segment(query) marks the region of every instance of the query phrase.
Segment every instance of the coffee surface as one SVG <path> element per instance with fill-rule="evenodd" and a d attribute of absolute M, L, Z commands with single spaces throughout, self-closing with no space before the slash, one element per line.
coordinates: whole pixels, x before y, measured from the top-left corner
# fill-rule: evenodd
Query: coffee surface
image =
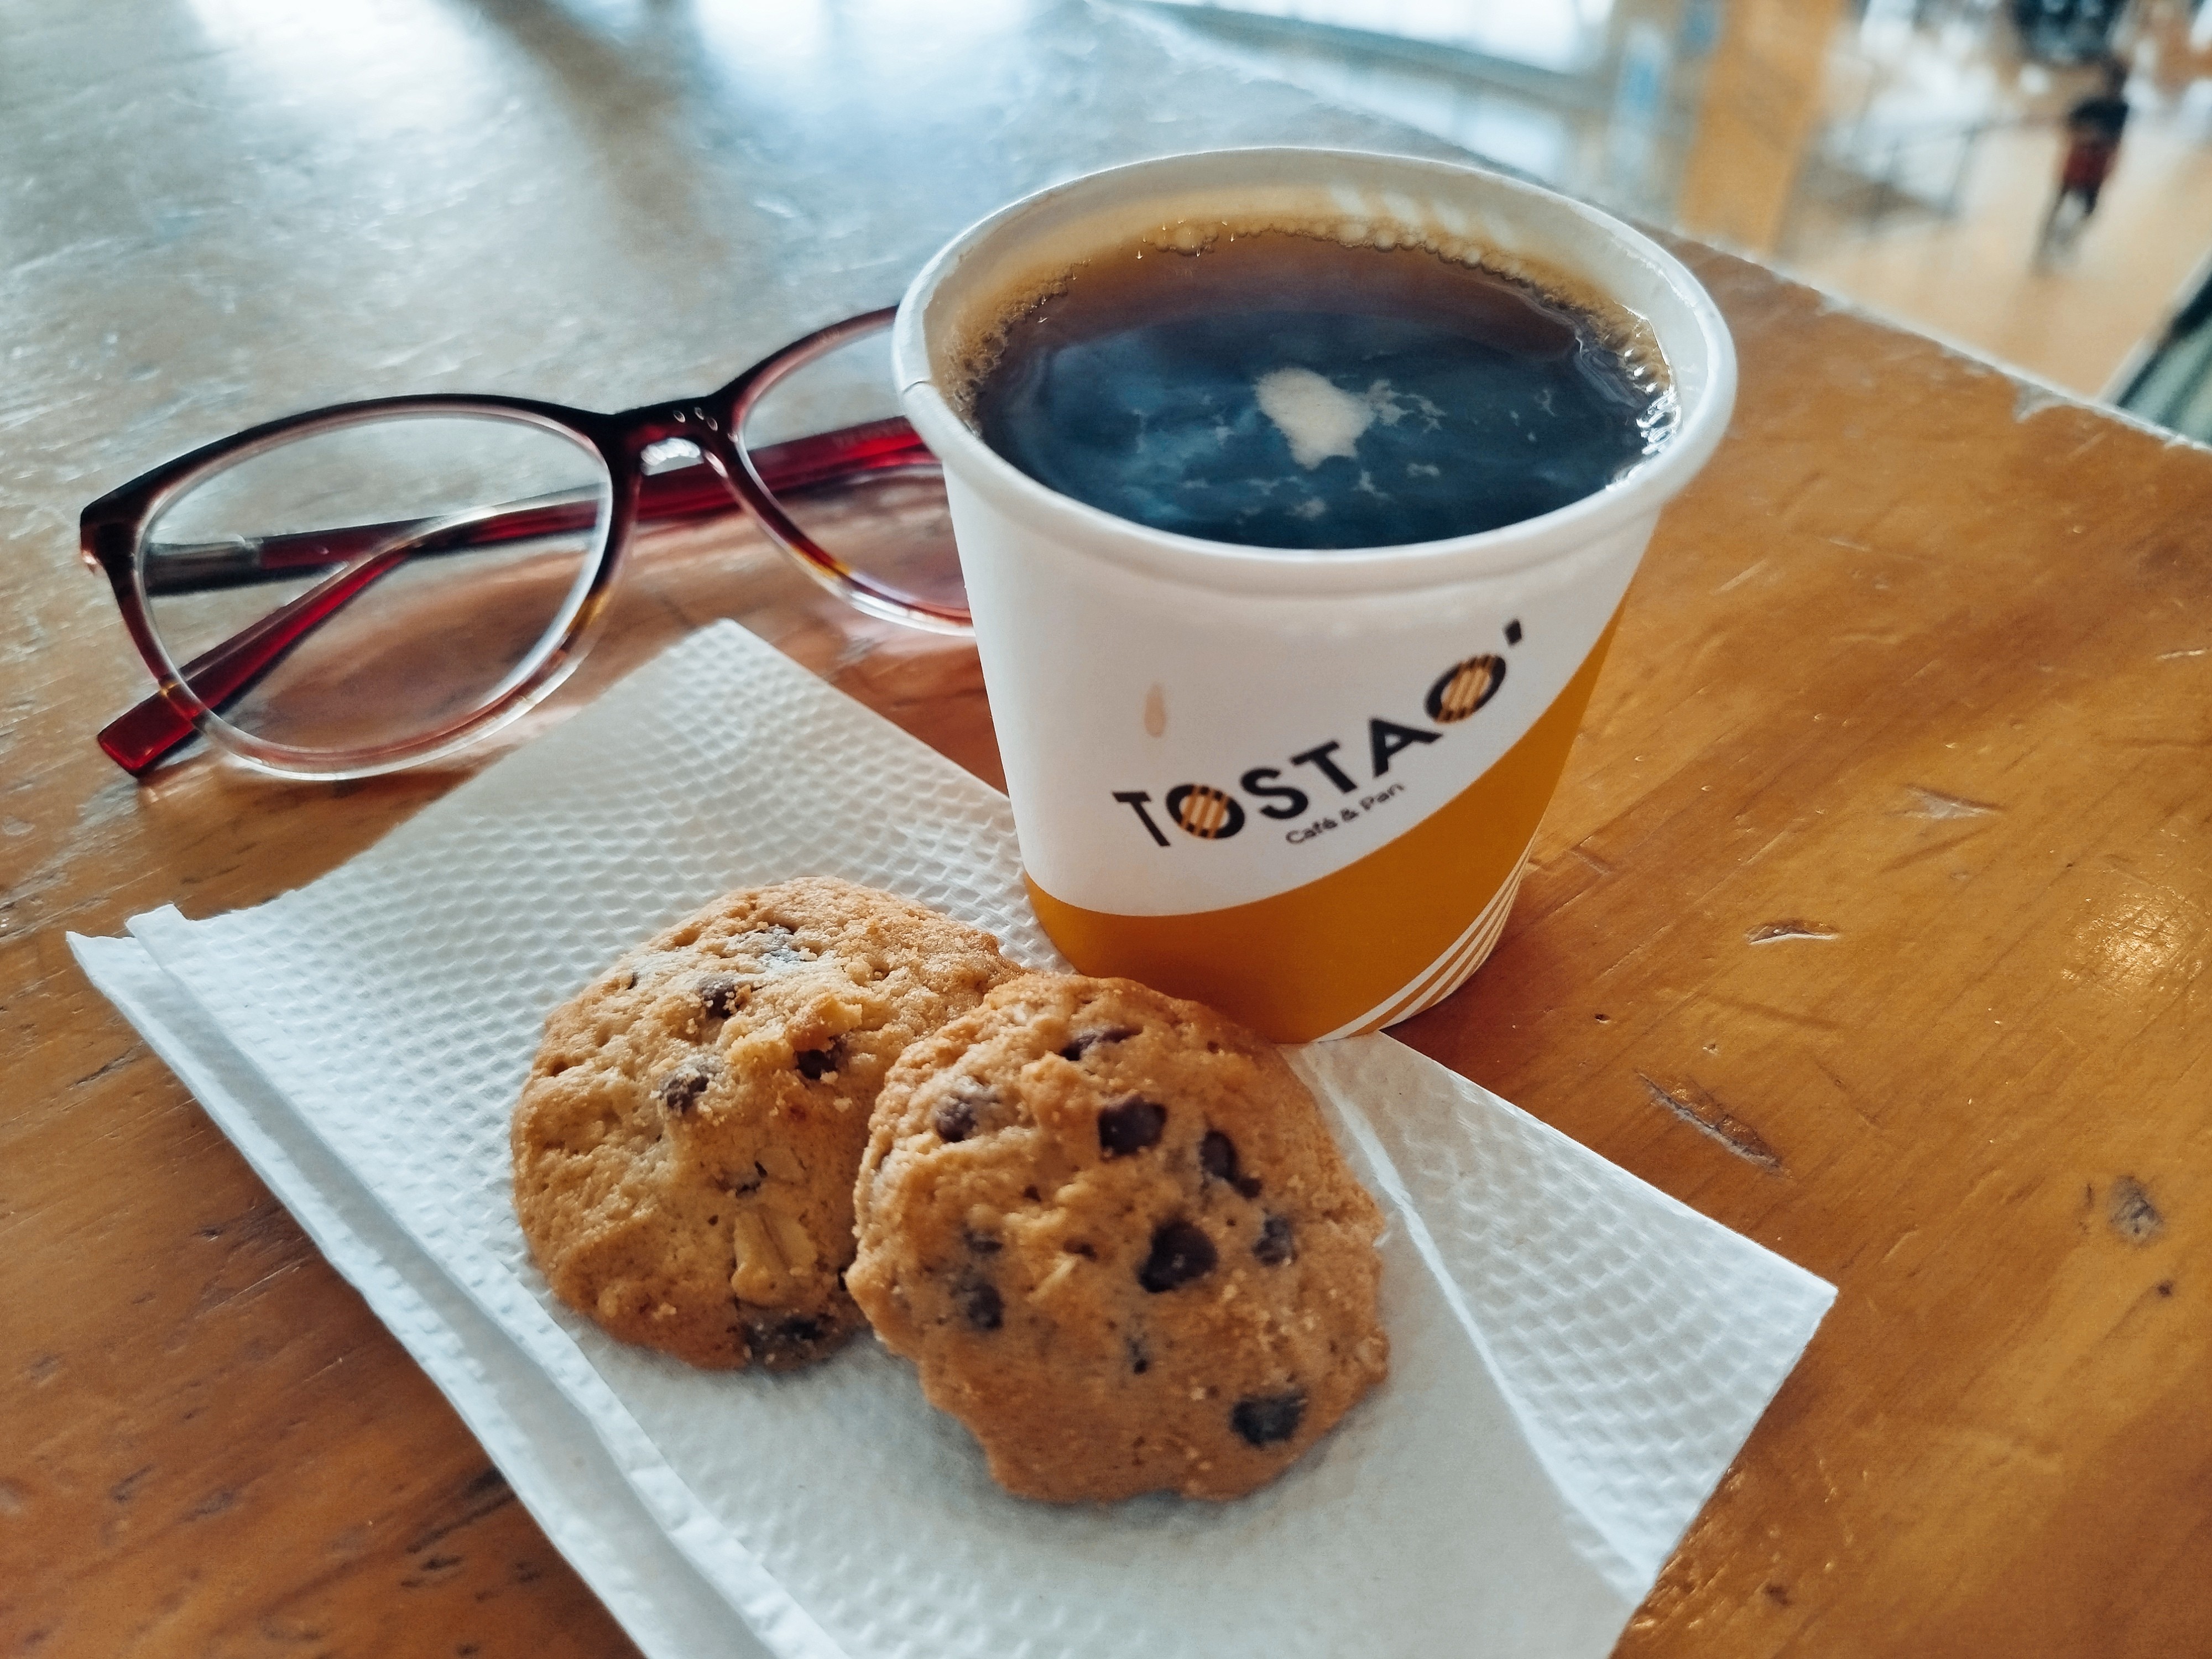
<path fill-rule="evenodd" d="M 1662 373 L 1619 344 L 1619 331 L 1510 279 L 1417 247 L 1378 248 L 1279 231 L 1217 237 L 1197 252 L 1134 245 L 1081 266 L 1061 289 L 1020 312 L 972 391 L 972 416 L 985 442 L 1025 473 L 1054 490 L 1139 524 L 1210 540 L 1288 550 L 1348 549 L 1427 541 L 1496 528 L 1555 509 L 1604 487 L 1662 441 L 1671 406 Z"/>

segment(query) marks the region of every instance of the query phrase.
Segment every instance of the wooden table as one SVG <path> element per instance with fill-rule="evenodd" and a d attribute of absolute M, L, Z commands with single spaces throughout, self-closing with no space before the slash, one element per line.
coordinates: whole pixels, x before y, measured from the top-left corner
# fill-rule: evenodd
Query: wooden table
<path fill-rule="evenodd" d="M 1622 1655 L 2174 1654 L 2212 1650 L 2212 457 L 2042 393 L 1725 256 L 1685 249 L 1736 331 L 1744 382 L 1731 439 L 1661 525 L 1503 945 L 1466 990 L 1399 1034 L 1712 1217 L 1838 1283 L 1835 1310 L 1622 1640 Z M 477 64 L 471 103 L 390 109 L 410 83 L 390 9 L 349 14 L 348 58 L 293 20 L 142 6 L 123 29 L 52 0 L 13 29 L 27 58 L 76 76 L 1 102 L 31 181 L 16 196 L 35 253 L 0 301 L 17 355 L 0 401 L 15 471 L 0 484 L 0 1653 L 610 1654 L 629 1650 L 440 1397 L 69 958 L 64 930 L 103 934 L 163 902 L 199 916 L 260 901 L 335 866 L 483 762 L 342 787 L 284 786 L 196 758 L 136 788 L 90 747 L 89 732 L 143 685 L 99 585 L 74 566 L 69 519 L 82 501 L 188 443 L 322 398 L 477 383 L 610 405 L 712 380 L 783 336 L 883 297 L 959 219 L 1053 173 L 1145 150 L 1285 136 L 1434 147 L 1164 54 L 1144 29 L 1106 13 L 1036 13 L 996 46 L 879 43 L 915 105 L 891 110 L 836 76 L 815 89 L 844 150 L 785 152 L 771 94 L 714 82 L 680 18 L 422 7 L 415 23 Z M 633 641 L 726 610 L 994 783 L 999 771 L 971 652 L 844 614 L 753 544 L 720 538 L 713 582 L 678 545 L 639 594 Z M 696 228 L 714 200 L 766 235 L 788 214 L 853 258 L 774 289 L 777 257 Z M 847 178 L 888 131 L 933 132 L 956 186 L 925 214 L 904 204 L 912 155 Z M 1133 138 L 1099 88 L 1139 73 L 1176 92 L 1164 130 Z M 953 122 L 930 100 L 988 61 L 1013 125 Z M 567 166 L 535 184 L 471 136 L 479 118 Z M 629 273 L 679 279 L 612 319 L 588 314 Z M 755 294 L 721 341 L 702 336 L 738 291 Z M 536 257 L 494 257 L 526 223 L 542 234 Z M 674 248 L 594 240 L 613 220 Z M 336 106 L 316 76 L 367 90 Z M 703 235 L 735 268 L 699 265 Z"/>

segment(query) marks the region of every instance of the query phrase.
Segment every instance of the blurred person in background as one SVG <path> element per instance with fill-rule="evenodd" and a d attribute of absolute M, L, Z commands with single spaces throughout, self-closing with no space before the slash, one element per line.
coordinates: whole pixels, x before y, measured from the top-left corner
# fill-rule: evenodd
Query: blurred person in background
<path fill-rule="evenodd" d="M 2045 220 L 2038 249 L 2038 258 L 2045 258 L 2071 244 L 2094 210 L 2102 188 L 2112 168 L 2130 111 L 2124 94 L 2130 70 L 2118 58 L 2107 57 L 2101 64 L 2102 89 L 2078 100 L 2069 111 L 2064 124 L 2067 140 L 2057 192 Z"/>

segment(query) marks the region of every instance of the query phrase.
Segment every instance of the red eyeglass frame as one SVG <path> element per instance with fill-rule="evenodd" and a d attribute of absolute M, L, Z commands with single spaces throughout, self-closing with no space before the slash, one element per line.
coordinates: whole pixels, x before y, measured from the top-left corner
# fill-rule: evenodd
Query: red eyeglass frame
<path fill-rule="evenodd" d="M 81 516 L 81 557 L 108 577 L 125 625 L 159 688 L 97 734 L 103 752 L 137 779 L 202 732 L 249 764 L 288 776 L 339 779 L 387 771 L 434 758 L 475 740 L 526 710 L 571 672 L 597 635 L 636 528 L 746 513 L 818 583 L 866 613 L 951 635 L 973 632 L 966 609 L 907 594 L 869 579 L 822 547 L 784 511 L 777 495 L 897 471 L 935 470 L 937 461 L 904 419 L 894 417 L 748 450 L 738 441 L 757 402 L 785 376 L 892 321 L 889 307 L 831 325 L 762 360 L 715 392 L 606 414 L 510 397 L 422 395 L 337 404 L 263 424 L 180 456 L 89 503 Z M 152 627 L 139 549 L 147 527 L 177 495 L 210 472 L 283 442 L 374 417 L 470 414 L 476 411 L 533 421 L 581 441 L 600 455 L 613 488 L 608 528 L 588 583 L 568 621 L 480 708 L 440 728 L 398 743 L 349 750 L 307 751 L 265 743 L 221 722 L 221 710 L 246 692 L 302 639 L 383 575 L 410 557 L 532 538 L 597 523 L 599 503 L 517 502 L 471 514 L 286 534 L 218 556 L 249 580 L 329 567 L 333 574 L 186 664 L 173 667 Z M 645 452 L 673 438 L 693 444 L 705 465 L 648 473 Z M 226 572 L 210 562 L 200 586 L 222 585 Z"/>

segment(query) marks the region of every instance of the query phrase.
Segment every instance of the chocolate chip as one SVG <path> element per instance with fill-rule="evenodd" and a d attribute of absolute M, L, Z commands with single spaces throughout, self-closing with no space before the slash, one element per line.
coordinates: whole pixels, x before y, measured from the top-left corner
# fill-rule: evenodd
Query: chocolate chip
<path fill-rule="evenodd" d="M 1144 1343 L 1138 1338 L 1131 1337 L 1126 1340 L 1126 1348 L 1131 1370 L 1133 1374 L 1141 1375 L 1148 1370 L 1151 1362 L 1148 1352 Z"/>
<path fill-rule="evenodd" d="M 800 1052 L 794 1058 L 799 1070 L 810 1080 L 820 1080 L 824 1075 L 837 1070 L 836 1063 L 830 1048 Z"/>
<path fill-rule="evenodd" d="M 1003 1247 L 1001 1240 L 991 1235 L 967 1230 L 963 1234 L 963 1242 L 968 1251 L 980 1255 L 991 1255 L 999 1253 Z"/>
<path fill-rule="evenodd" d="M 1161 1137 L 1167 1113 L 1164 1106 L 1133 1095 L 1101 1109 L 1097 1121 L 1097 1133 L 1102 1153 L 1109 1158 L 1128 1155 L 1156 1144 Z"/>
<path fill-rule="evenodd" d="M 811 1363 L 842 1336 L 833 1322 L 809 1316 L 793 1316 L 779 1320 L 747 1322 L 743 1328 L 752 1358 L 769 1370 L 784 1370 Z"/>
<path fill-rule="evenodd" d="M 932 1115 L 932 1125 L 942 1139 L 949 1143 L 957 1143 L 966 1139 L 975 1129 L 975 1118 L 973 1105 L 963 1100 L 956 1100 L 939 1106 Z"/>
<path fill-rule="evenodd" d="M 1147 1291 L 1157 1293 L 1176 1289 L 1201 1277 L 1217 1266 L 1218 1255 L 1212 1242 L 1203 1230 L 1187 1219 L 1177 1218 L 1164 1224 L 1153 1233 L 1150 1255 L 1137 1272 L 1139 1283 Z"/>
<path fill-rule="evenodd" d="M 666 1109 L 682 1115 L 690 1111 L 712 1081 L 712 1073 L 705 1066 L 693 1066 L 681 1069 L 665 1079 L 656 1087 L 656 1092 Z"/>
<path fill-rule="evenodd" d="M 1233 1141 L 1222 1131 L 1209 1129 L 1200 1143 L 1200 1167 L 1207 1176 L 1226 1182 L 1248 1198 L 1256 1197 L 1261 1189 L 1261 1183 L 1257 1177 L 1240 1176 L 1238 1155 Z"/>
<path fill-rule="evenodd" d="M 1305 1401 L 1302 1392 L 1295 1389 L 1282 1395 L 1245 1398 L 1237 1402 L 1231 1413 L 1231 1426 L 1250 1446 L 1260 1447 L 1285 1440 L 1295 1434 L 1302 1419 Z"/>
<path fill-rule="evenodd" d="M 1200 1147 L 1200 1161 L 1205 1174 L 1218 1179 L 1233 1180 L 1236 1175 L 1237 1160 L 1234 1144 L 1227 1135 L 1218 1130 L 1209 1129 L 1203 1138 Z"/>
<path fill-rule="evenodd" d="M 1093 1247 L 1086 1242 L 1075 1241 L 1065 1243 L 1062 1247 L 1064 1253 L 1079 1256 L 1090 1260 L 1096 1260 L 1096 1252 Z"/>
<path fill-rule="evenodd" d="M 726 1019 L 744 1003 L 746 988 L 740 981 L 732 975 L 714 975 L 701 981 L 696 988 L 706 1014 L 711 1018 Z"/>
<path fill-rule="evenodd" d="M 1072 1062 L 1079 1061 L 1085 1052 L 1096 1045 L 1105 1042 L 1118 1042 L 1137 1035 L 1135 1028 L 1116 1027 L 1106 1030 L 1081 1034 L 1060 1051 L 1062 1057 Z"/>
<path fill-rule="evenodd" d="M 1284 1265 L 1295 1258 L 1292 1224 L 1287 1217 L 1272 1214 L 1266 1217 L 1259 1237 L 1252 1247 L 1252 1254 L 1261 1264 L 1272 1267 Z"/>
<path fill-rule="evenodd" d="M 969 1325 L 975 1330 L 987 1332 L 1000 1329 L 1003 1323 L 1003 1300 L 998 1289 L 988 1281 L 967 1279 L 955 1287 L 954 1297 Z"/>

